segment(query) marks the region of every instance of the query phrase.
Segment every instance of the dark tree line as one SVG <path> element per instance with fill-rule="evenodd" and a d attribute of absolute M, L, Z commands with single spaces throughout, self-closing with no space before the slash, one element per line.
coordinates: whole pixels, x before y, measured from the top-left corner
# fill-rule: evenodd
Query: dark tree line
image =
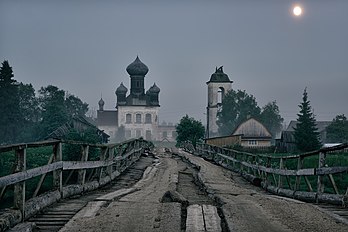
<path fill-rule="evenodd" d="M 31 84 L 20 83 L 15 80 L 12 68 L 5 59 L 0 69 L 0 144 L 7 144 L 23 142 L 29 142 L 43 139 L 60 126 L 75 116 L 84 116 L 88 110 L 88 104 L 81 101 L 78 97 L 69 94 L 55 86 L 49 85 L 46 87 L 41 87 L 36 96 L 35 90 Z"/>

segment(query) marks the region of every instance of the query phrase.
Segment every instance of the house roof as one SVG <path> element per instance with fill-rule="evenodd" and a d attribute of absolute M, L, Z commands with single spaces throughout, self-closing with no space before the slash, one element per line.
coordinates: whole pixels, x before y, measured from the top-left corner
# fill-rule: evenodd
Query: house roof
<path fill-rule="evenodd" d="M 239 125 L 233 133 L 232 135 L 242 134 L 243 136 L 241 137 L 246 138 L 260 138 L 264 139 L 267 138 L 271 138 L 272 136 L 271 134 L 264 125 L 255 119 L 254 118 L 250 118 Z"/>
<path fill-rule="evenodd" d="M 118 115 L 116 110 L 100 111 L 99 109 L 97 112 L 97 125 L 100 126 L 117 126 L 118 124 Z"/>
<path fill-rule="evenodd" d="M 325 130 L 327 126 L 328 126 L 333 122 L 331 121 L 316 121 L 316 127 L 318 128 L 318 132 L 321 132 Z M 295 131 L 295 129 L 297 125 L 297 121 L 294 121 L 294 120 L 290 122 L 286 130 L 284 131 Z"/>

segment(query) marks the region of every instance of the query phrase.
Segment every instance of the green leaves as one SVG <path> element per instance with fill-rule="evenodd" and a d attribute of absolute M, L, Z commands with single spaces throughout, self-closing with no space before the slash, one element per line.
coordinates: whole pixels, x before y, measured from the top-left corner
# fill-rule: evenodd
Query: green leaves
<path fill-rule="evenodd" d="M 176 127 L 177 136 L 176 141 L 177 139 L 177 145 L 180 145 L 181 142 L 190 141 L 191 141 L 194 146 L 196 146 L 196 143 L 200 140 L 204 138 L 205 129 L 201 122 L 194 119 L 195 118 L 190 117 L 186 114 L 180 121 L 180 122 Z"/>
<path fill-rule="evenodd" d="M 348 142 L 348 122 L 346 116 L 343 114 L 339 115 L 337 115 L 333 120 L 331 124 L 327 127 L 327 138 L 328 142 L 335 143 L 341 143 Z"/>

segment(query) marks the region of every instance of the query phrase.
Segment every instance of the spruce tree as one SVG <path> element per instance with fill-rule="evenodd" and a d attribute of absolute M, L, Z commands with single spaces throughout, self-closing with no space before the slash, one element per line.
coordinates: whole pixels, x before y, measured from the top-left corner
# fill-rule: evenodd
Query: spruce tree
<path fill-rule="evenodd" d="M 315 150 L 320 148 L 321 144 L 319 140 L 319 133 L 317 130 L 315 117 L 312 111 L 306 88 L 305 89 L 303 94 L 302 103 L 298 106 L 300 107 L 300 111 L 298 115 L 297 124 L 295 130 L 294 136 L 297 147 L 299 150 L 305 152 Z"/>
<path fill-rule="evenodd" d="M 18 83 L 12 78 L 14 77 L 12 69 L 7 60 L 5 60 L 0 68 L 0 144 L 9 143 L 13 143 L 18 142 L 21 125 L 21 116 L 20 111 L 19 104 Z"/>

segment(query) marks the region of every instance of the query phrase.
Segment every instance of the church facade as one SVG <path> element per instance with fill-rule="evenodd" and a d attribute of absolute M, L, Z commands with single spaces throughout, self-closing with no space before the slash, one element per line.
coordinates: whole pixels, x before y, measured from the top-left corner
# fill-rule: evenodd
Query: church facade
<path fill-rule="evenodd" d="M 175 131 L 175 126 L 166 127 L 164 130 L 159 124 L 159 107 L 160 109 L 159 98 L 160 88 L 154 83 L 145 93 L 145 77 L 149 70 L 147 66 L 137 57 L 126 69 L 126 70 L 130 77 L 130 89 L 129 94 L 127 88 L 122 82 L 116 90 L 116 110 L 104 110 L 104 106 L 105 102 L 101 98 L 99 102 L 99 109 L 97 112 L 97 122 L 98 128 L 110 135 L 110 142 L 117 142 L 127 139 L 143 137 L 147 140 L 158 141 L 166 140 L 169 141 L 175 141 L 176 136 Z"/>

